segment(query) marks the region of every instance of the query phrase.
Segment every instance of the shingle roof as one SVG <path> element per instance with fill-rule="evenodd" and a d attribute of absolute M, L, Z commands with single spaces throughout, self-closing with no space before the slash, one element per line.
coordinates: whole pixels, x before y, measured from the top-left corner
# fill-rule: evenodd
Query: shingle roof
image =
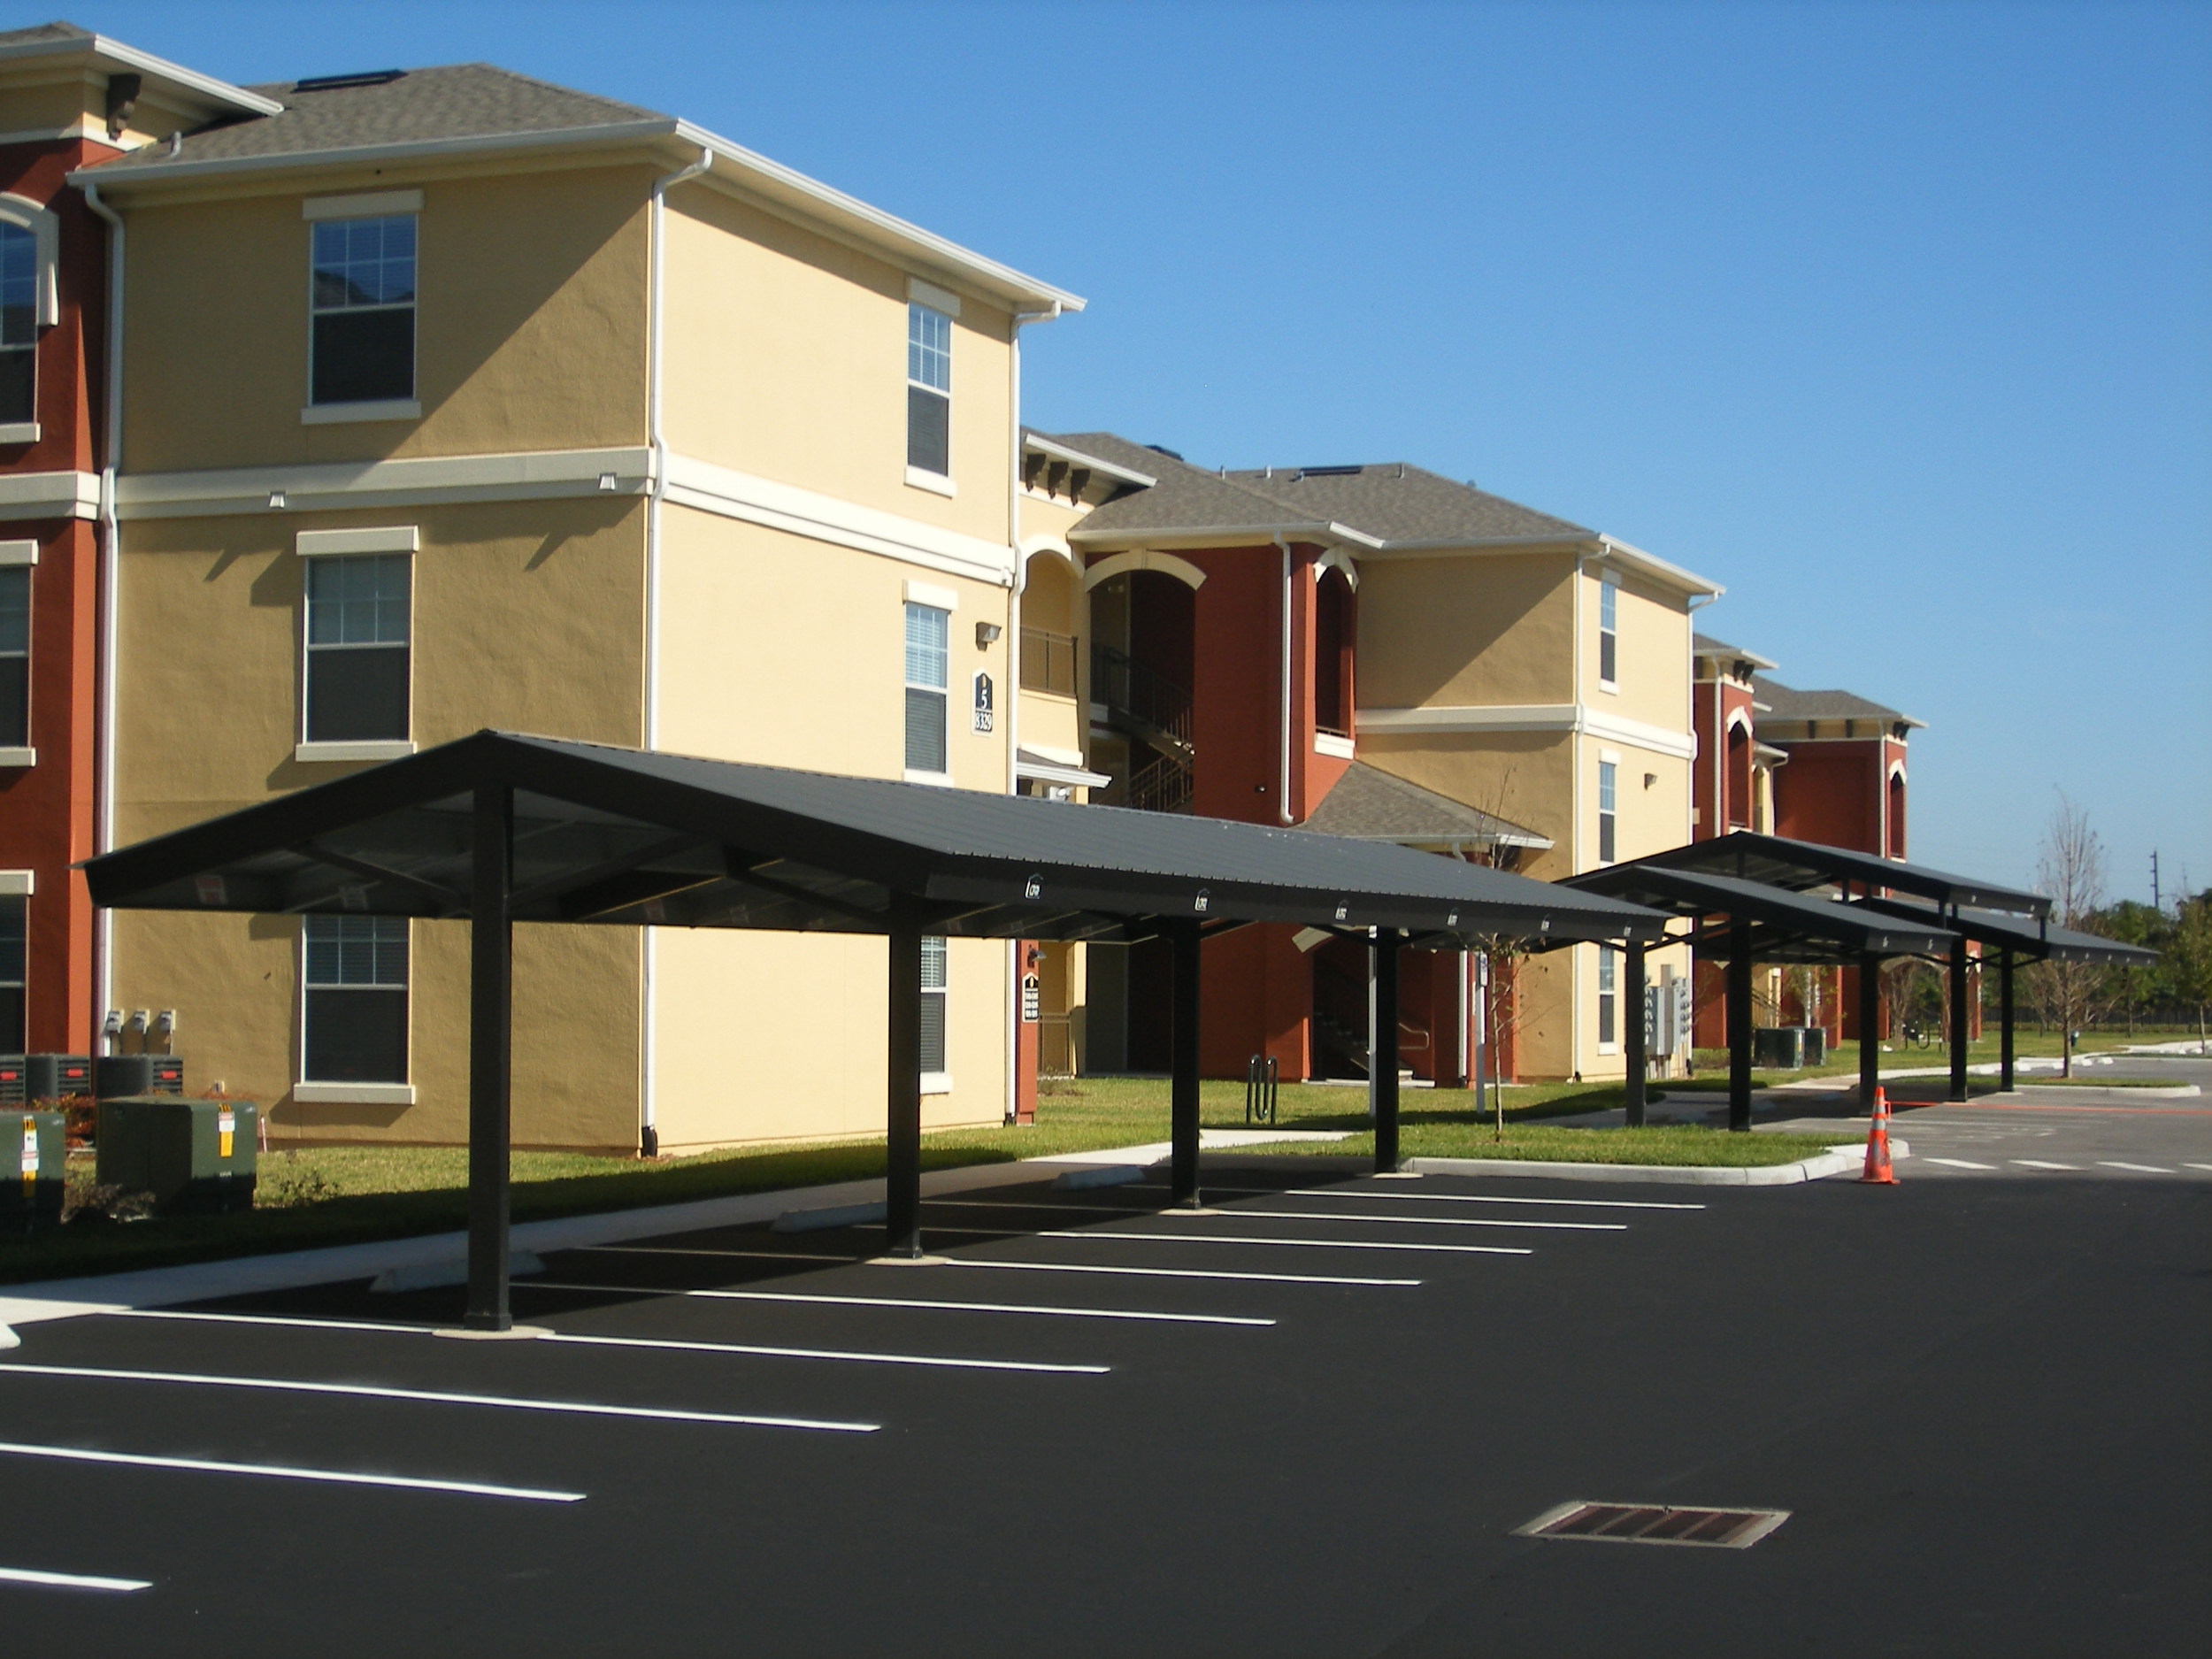
<path fill-rule="evenodd" d="M 1072 534 L 1075 538 L 1124 532 L 1244 531 L 1263 537 L 1270 530 L 1318 529 L 1326 519 L 1286 508 L 1282 502 L 1159 451 L 1105 433 L 1045 434 L 1055 442 L 1155 477 L 1156 484 L 1102 504 L 1087 514 Z"/>
<path fill-rule="evenodd" d="M 1838 689 L 1797 690 L 1762 674 L 1754 679 L 1754 695 L 1774 722 L 1847 719 L 1863 719 L 1925 727 L 1925 722 L 1847 691 Z"/>
<path fill-rule="evenodd" d="M 250 88 L 286 106 L 276 115 L 218 123 L 186 135 L 175 157 L 165 145 L 152 144 L 103 165 L 101 173 L 158 169 L 165 164 L 308 154 L 366 146 L 547 133 L 673 120 L 657 111 L 557 86 L 481 63 L 417 69 L 384 82 L 301 92 L 296 81 Z"/>
<path fill-rule="evenodd" d="M 90 42 L 97 38 L 94 33 L 65 21 L 58 20 L 45 24 L 0 32 L 0 51 L 17 44 L 58 41 Z"/>
<path fill-rule="evenodd" d="M 1545 836 L 1356 760 L 1308 818 L 1297 828 L 1356 840 L 1386 841 L 1410 846 L 1479 842 L 1548 849 L 1554 842 Z"/>
<path fill-rule="evenodd" d="M 1693 634 L 1693 656 L 1729 658 L 1749 662 L 1755 668 L 1772 668 L 1775 664 L 1757 653 L 1700 634 Z"/>
<path fill-rule="evenodd" d="M 1297 508 L 1306 516 L 1340 521 L 1388 542 L 1513 540 L 1591 541 L 1597 532 L 1410 465 L 1394 463 L 1348 468 L 1231 471 L 1229 479 Z"/>

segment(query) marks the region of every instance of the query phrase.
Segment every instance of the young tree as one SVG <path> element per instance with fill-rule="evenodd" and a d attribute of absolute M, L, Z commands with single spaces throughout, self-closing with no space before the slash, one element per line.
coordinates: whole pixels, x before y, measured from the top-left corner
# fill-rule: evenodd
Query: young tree
<path fill-rule="evenodd" d="M 2082 932 L 2102 932 L 2099 917 L 2105 902 L 2106 859 L 2101 839 L 2090 825 L 2085 810 L 2062 791 L 2044 834 L 2038 863 L 2038 885 L 2053 902 L 2055 924 Z M 2034 964 L 2031 971 L 2038 997 L 2060 1026 L 2062 1036 L 2062 1075 L 2070 1077 L 2073 1033 L 2090 1025 L 2105 1010 L 2110 1000 L 2113 972 L 2101 965 L 2052 960 Z"/>
<path fill-rule="evenodd" d="M 2185 899 L 2165 943 L 2162 968 L 2177 1000 L 2196 1006 L 2200 1034 L 2200 1053 L 2207 1053 L 2207 1004 L 2212 1004 L 2212 888 L 2191 899 Z"/>

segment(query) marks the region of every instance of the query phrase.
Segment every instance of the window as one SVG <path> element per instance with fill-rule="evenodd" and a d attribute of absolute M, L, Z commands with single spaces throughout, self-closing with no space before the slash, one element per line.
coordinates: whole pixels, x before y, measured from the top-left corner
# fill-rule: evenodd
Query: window
<path fill-rule="evenodd" d="M 1599 680 L 1604 685 L 1612 686 L 1617 683 L 1617 585 L 1609 580 L 1601 580 L 1599 650 Z"/>
<path fill-rule="evenodd" d="M 927 473 L 949 478 L 949 404 L 952 320 L 948 314 L 916 301 L 910 303 L 908 360 L 909 467 Z"/>
<path fill-rule="evenodd" d="M 1906 779 L 1901 768 L 1891 771 L 1887 785 L 1886 851 L 1890 858 L 1901 861 L 1906 856 Z M 4 649 L 4 641 L 0 640 L 0 649 Z"/>
<path fill-rule="evenodd" d="M 305 739 L 309 742 L 406 740 L 409 734 L 411 558 L 405 555 L 317 557 L 307 559 Z"/>
<path fill-rule="evenodd" d="M 1601 761 L 1599 768 L 1598 813 L 1598 857 L 1601 863 L 1613 863 L 1617 856 L 1617 764 L 1609 761 Z"/>
<path fill-rule="evenodd" d="M 908 772 L 942 775 L 948 772 L 949 611 L 909 601 L 905 606 L 905 767 Z"/>
<path fill-rule="evenodd" d="M 1352 735 L 1354 652 L 1356 633 L 1353 590 L 1341 570 L 1324 571 L 1316 588 L 1314 697 L 1316 726 L 1321 732 L 1340 737 Z"/>
<path fill-rule="evenodd" d="M 41 269 L 39 239 L 31 229 L 13 223 L 0 223 L 0 424 L 30 423 L 35 419 L 35 352 Z"/>
<path fill-rule="evenodd" d="M 416 219 L 411 214 L 392 217 L 324 220 L 312 224 L 312 317 L 311 403 L 317 405 L 411 399 L 415 395 Z"/>
<path fill-rule="evenodd" d="M 947 1070 L 946 1025 L 948 972 L 947 940 L 938 936 L 924 936 L 921 940 L 920 1071 L 924 1075 L 941 1074 Z"/>
<path fill-rule="evenodd" d="M 1617 950 L 1612 946 L 1601 944 L 1598 949 L 1598 1018 L 1597 1040 L 1601 1049 L 1616 1045 L 1618 1041 L 1617 1010 Z"/>
<path fill-rule="evenodd" d="M 30 743 L 29 725 L 30 568 L 27 565 L 0 566 L 0 749 L 27 747 Z"/>
<path fill-rule="evenodd" d="M 19 895 L 0 895 L 0 1053 L 22 1054 L 27 1047 L 26 1007 L 26 921 L 27 901 Z"/>
<path fill-rule="evenodd" d="M 344 1083 L 404 1083 L 407 1079 L 409 922 L 404 918 L 311 915 L 303 919 L 304 959 L 302 1081 Z"/>

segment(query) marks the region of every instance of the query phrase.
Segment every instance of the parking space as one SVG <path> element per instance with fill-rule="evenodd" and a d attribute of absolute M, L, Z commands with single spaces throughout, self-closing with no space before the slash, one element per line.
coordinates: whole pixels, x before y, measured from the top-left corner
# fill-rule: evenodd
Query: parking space
<path fill-rule="evenodd" d="M 1945 1207 L 2037 1196 L 2026 1189 L 1690 1188 L 1356 1176 L 1337 1160 L 1294 1157 L 1209 1165 L 1202 1212 L 1167 1212 L 1156 1183 L 1058 1192 L 1042 1181 L 934 1198 L 924 1210 L 931 1265 L 877 1263 L 870 1229 L 718 1228 L 549 1255 L 514 1302 L 538 1340 L 452 1340 L 457 1289 L 378 1295 L 359 1283 L 34 1326 L 0 1363 L 1 1601 L 11 1627 L 250 1650 L 284 1633 L 287 1609 L 311 1609 L 323 1651 L 382 1649 L 403 1624 L 453 1632 L 456 1645 L 587 1651 L 654 1632 L 673 1647 L 738 1641 L 759 1653 L 849 1653 L 894 1640 L 913 1653 L 1454 1651 L 1477 1628 L 1594 1651 L 1587 1573 L 1657 1607 L 1672 1594 L 1642 1567 L 1558 1561 L 1616 1555 L 1513 1537 L 1512 1529 L 1564 1500 L 1773 1503 L 1798 1517 L 1746 1558 L 1760 1581 L 1848 1569 L 1871 1524 L 1863 1460 L 1838 1460 L 1869 1407 L 1922 1400 L 1930 1329 L 1970 1333 L 2037 1222 L 1997 1206 L 1958 1283 L 1932 1276 L 1907 1293 L 1833 1271 L 1855 1248 L 1956 1224 Z"/>

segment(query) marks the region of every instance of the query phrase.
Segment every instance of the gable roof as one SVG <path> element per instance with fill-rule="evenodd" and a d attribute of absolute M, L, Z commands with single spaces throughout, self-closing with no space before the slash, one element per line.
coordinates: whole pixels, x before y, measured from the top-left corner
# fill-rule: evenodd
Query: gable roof
<path fill-rule="evenodd" d="M 1359 841 L 1383 841 L 1410 846 L 1480 844 L 1544 849 L 1555 845 L 1551 839 L 1355 759 L 1308 818 L 1295 828 Z"/>
<path fill-rule="evenodd" d="M 0 33 L 0 63 L 82 58 L 103 60 L 125 72 L 134 72 L 150 80 L 176 104 L 204 107 L 212 112 L 250 116 L 272 114 L 280 106 L 265 94 L 228 83 L 65 21 L 57 21 Z"/>
<path fill-rule="evenodd" d="M 1154 484 L 1094 508 L 1068 534 L 1071 543 L 1102 546 L 1134 537 L 1154 546 L 1240 539 L 1264 541 L 1272 534 L 1331 541 L 1373 541 L 1266 495 L 1159 450 L 1105 433 L 1046 434 L 1059 444 L 1153 476 Z"/>
<path fill-rule="evenodd" d="M 1840 719 L 1866 720 L 1924 728 L 1926 722 L 1841 689 L 1799 690 L 1760 674 L 1754 679 L 1754 693 L 1769 721 L 1775 723 Z"/>
<path fill-rule="evenodd" d="M 1755 668 L 1772 669 L 1777 664 L 1756 653 L 1701 634 L 1693 634 L 1693 657 L 1725 659 L 1748 664 Z"/>
<path fill-rule="evenodd" d="M 1410 465 L 1393 463 L 1348 467 L 1241 470 L 1230 472 L 1229 478 L 1314 516 L 1346 520 L 1387 543 L 1447 544 L 1454 542 L 1587 541 L 1599 535 L 1591 529 Z"/>

